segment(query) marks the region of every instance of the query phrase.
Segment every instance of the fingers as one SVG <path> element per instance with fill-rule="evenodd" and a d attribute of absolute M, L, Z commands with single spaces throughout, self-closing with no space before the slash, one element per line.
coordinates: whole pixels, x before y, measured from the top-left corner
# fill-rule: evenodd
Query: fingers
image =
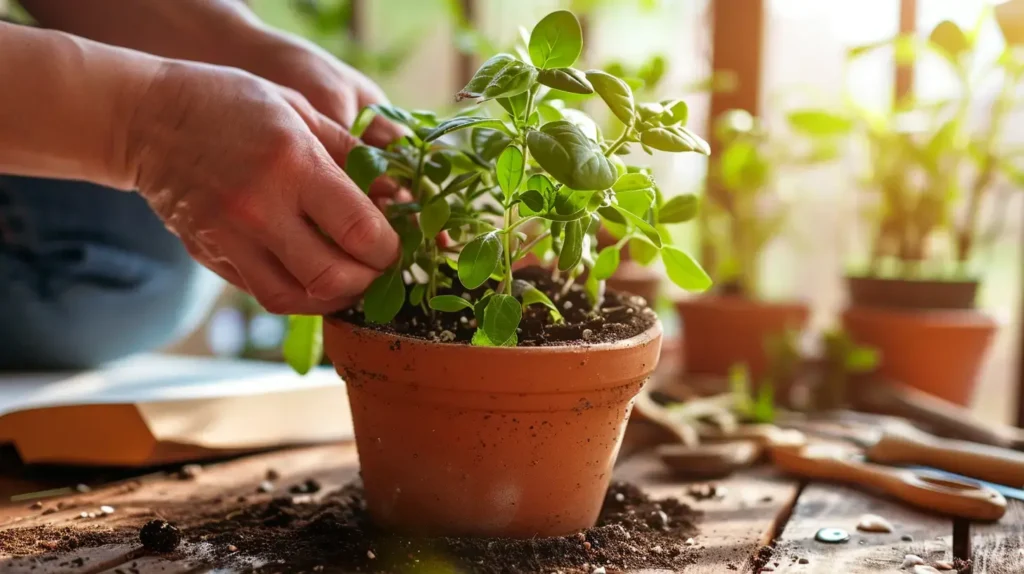
<path fill-rule="evenodd" d="M 363 140 L 368 144 L 375 147 L 382 148 L 400 139 L 404 134 L 403 128 L 380 116 L 376 116 L 362 135 Z"/>
<path fill-rule="evenodd" d="M 359 296 L 379 274 L 379 271 L 356 261 L 327 240 L 324 236 L 315 230 L 301 216 L 283 220 L 273 234 L 263 236 L 270 250 L 312 298 L 323 301 L 329 301 Z"/>
<path fill-rule="evenodd" d="M 241 236 L 220 231 L 216 236 L 208 235 L 198 238 L 200 245 L 215 244 L 216 258 L 212 262 L 218 267 L 229 266 L 234 269 L 243 289 L 250 293 L 267 311 L 277 314 L 326 314 L 349 306 L 354 302 L 354 297 L 338 297 L 327 301 L 310 297 L 302 286 L 271 252 Z"/>

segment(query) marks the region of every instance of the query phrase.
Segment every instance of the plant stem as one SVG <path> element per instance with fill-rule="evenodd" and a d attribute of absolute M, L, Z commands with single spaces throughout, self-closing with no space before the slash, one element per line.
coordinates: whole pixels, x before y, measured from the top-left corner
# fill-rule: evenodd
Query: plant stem
<path fill-rule="evenodd" d="M 516 228 L 537 218 L 536 216 L 530 216 L 521 218 L 505 228 L 502 232 L 507 234 L 512 232 Z"/>
<path fill-rule="evenodd" d="M 626 127 L 623 132 L 618 139 L 614 141 L 611 145 L 604 153 L 605 157 L 611 157 L 620 147 L 626 143 L 629 138 L 629 135 L 632 128 L 630 127 Z"/>
<path fill-rule="evenodd" d="M 521 257 L 531 250 L 535 246 L 542 241 L 551 235 L 550 229 L 531 240 L 527 243 L 519 247 L 517 251 L 518 256 Z"/>
<path fill-rule="evenodd" d="M 510 229 L 511 217 L 511 208 L 506 206 L 504 215 L 505 227 L 505 232 L 502 236 L 505 264 L 505 278 L 503 281 L 504 290 L 507 295 L 512 295 L 512 276 L 511 237 Z"/>

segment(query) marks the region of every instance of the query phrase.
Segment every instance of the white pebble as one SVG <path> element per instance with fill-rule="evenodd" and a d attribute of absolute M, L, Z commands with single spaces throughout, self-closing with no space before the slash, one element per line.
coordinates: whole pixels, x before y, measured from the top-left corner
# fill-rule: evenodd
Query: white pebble
<path fill-rule="evenodd" d="M 448 330 L 443 330 L 440 334 L 439 338 L 441 342 L 447 342 L 454 341 L 456 337 L 454 333 Z"/>
<path fill-rule="evenodd" d="M 376 557 L 375 553 L 371 550 L 368 550 L 367 552 L 367 556 L 370 560 L 374 560 Z"/>
<path fill-rule="evenodd" d="M 102 505 L 99 509 L 102 514 L 105 515 L 113 514 L 115 511 L 114 507 L 106 505 Z"/>
<path fill-rule="evenodd" d="M 659 545 L 651 548 L 651 552 L 656 554 L 660 554 L 663 550 L 663 548 Z"/>
<path fill-rule="evenodd" d="M 568 310 L 572 308 L 573 307 L 572 302 L 567 300 L 568 301 L 565 301 L 563 305 L 564 309 Z"/>
<path fill-rule="evenodd" d="M 913 574 L 939 574 L 938 570 L 930 566 L 926 565 L 920 565 L 914 566 L 913 571 L 912 569 Z"/>
<path fill-rule="evenodd" d="M 857 527 L 860 531 L 876 533 L 891 533 L 894 529 L 892 523 L 880 516 L 873 514 L 866 514 L 860 517 Z"/>
<path fill-rule="evenodd" d="M 602 566 L 603 567 L 598 567 L 594 568 L 591 572 L 591 574 L 606 574 L 606 568 Z"/>
<path fill-rule="evenodd" d="M 920 557 L 916 555 L 910 554 L 906 554 L 903 562 L 899 568 L 904 569 L 924 564 L 924 560 Z"/>
<path fill-rule="evenodd" d="M 695 545 L 695 540 L 692 538 L 687 538 L 685 542 L 686 545 L 689 546 Z"/>
<path fill-rule="evenodd" d="M 622 502 L 626 499 L 623 493 L 616 493 L 615 498 L 616 502 Z"/>
<path fill-rule="evenodd" d="M 946 571 L 953 570 L 954 568 L 953 564 L 949 562 L 945 561 L 938 561 L 934 563 L 934 567 L 938 570 Z"/>
<path fill-rule="evenodd" d="M 593 336 L 593 331 L 590 329 L 584 329 L 582 332 L 582 337 L 584 340 L 588 340 L 592 338 Z"/>
<path fill-rule="evenodd" d="M 89 517 L 89 513 L 84 511 L 79 514 L 79 518 L 84 519 L 88 518 Z"/>

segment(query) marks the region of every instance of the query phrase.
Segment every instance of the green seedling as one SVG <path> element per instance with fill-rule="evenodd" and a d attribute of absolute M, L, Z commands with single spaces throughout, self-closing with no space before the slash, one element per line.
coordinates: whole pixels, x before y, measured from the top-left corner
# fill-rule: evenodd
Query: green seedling
<path fill-rule="evenodd" d="M 650 152 L 710 154 L 707 142 L 686 128 L 687 106 L 683 100 L 637 102 L 629 85 L 604 71 L 573 68 L 582 50 L 582 31 L 574 14 L 560 10 L 541 19 L 515 54 L 500 53 L 487 60 L 455 98 L 475 104 L 463 113 L 444 121 L 427 111 L 409 111 L 394 106 L 372 105 L 362 112 L 352 128 L 355 135 L 377 115 L 406 128 L 406 137 L 384 149 L 361 146 L 351 151 L 345 170 L 365 192 L 378 177 L 392 177 L 411 191 L 412 201 L 389 206 L 388 216 L 402 243 L 401 260 L 371 284 L 361 305 L 367 323 L 389 324 L 404 307 L 426 315 L 471 311 L 477 326 L 472 344 L 486 346 L 514 346 L 525 306 L 541 305 L 549 309 L 548 320 L 553 323 L 563 319 L 548 296 L 534 285 L 512 276 L 516 263 L 531 253 L 551 267 L 564 286 L 586 277 L 584 288 L 594 309 L 601 304 L 603 282 L 618 266 L 620 250 L 627 244 L 641 244 L 663 261 L 670 279 L 688 291 L 704 291 L 712 281 L 691 255 L 671 244 L 665 226 L 693 220 L 697 205 L 694 195 L 681 195 L 665 201 L 650 171 L 626 164 L 626 154 L 634 147 Z M 557 105 L 560 93 L 596 94 L 622 125 L 621 135 L 607 141 L 588 115 Z M 290 361 L 300 372 L 320 354 L 317 318 L 292 318 L 288 347 Z M 618 243 L 598 251 L 595 234 L 602 224 L 614 230 Z"/>

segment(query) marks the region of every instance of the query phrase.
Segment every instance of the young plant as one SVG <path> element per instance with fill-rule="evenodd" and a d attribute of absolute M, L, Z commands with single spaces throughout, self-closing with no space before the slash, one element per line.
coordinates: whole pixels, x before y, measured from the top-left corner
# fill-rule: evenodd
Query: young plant
<path fill-rule="evenodd" d="M 699 291 L 709 288 L 711 280 L 690 254 L 670 244 L 664 225 L 689 221 L 696 214 L 696 197 L 684 194 L 665 202 L 648 170 L 627 165 L 621 157 L 634 145 L 646 151 L 710 153 L 706 142 L 685 127 L 689 108 L 681 99 L 639 104 L 626 82 L 601 70 L 582 71 L 572 67 L 582 51 L 582 35 L 578 21 L 571 12 L 560 11 L 547 15 L 532 29 L 521 57 L 503 52 L 488 59 L 455 98 L 477 104 L 456 117 L 441 121 L 432 112 L 408 111 L 393 106 L 373 105 L 360 114 L 352 131 L 358 136 L 376 114 L 407 128 L 407 135 L 384 150 L 360 145 L 351 152 L 345 168 L 364 191 L 380 176 L 399 180 L 411 193 L 412 201 L 390 205 L 387 214 L 402 242 L 402 259 L 371 284 L 364 296 L 362 310 L 366 323 L 388 324 L 404 309 L 424 317 L 470 310 L 476 327 L 471 344 L 489 346 L 515 346 L 524 308 L 537 304 L 547 308 L 549 324 L 564 320 L 553 300 L 581 281 L 595 313 L 603 297 L 603 281 L 615 271 L 623 245 L 640 242 L 664 261 L 669 278 L 685 289 Z M 606 141 L 592 120 L 581 112 L 564 113 L 556 103 L 560 94 L 597 94 L 623 126 L 620 136 Z M 518 263 L 531 253 L 552 267 L 550 273 L 559 291 L 554 293 L 513 275 Z M 602 223 L 617 228 L 619 242 L 598 252 L 594 235 Z M 293 356 L 310 357 L 316 341 L 308 335 L 293 345 Z M 316 332 L 315 318 L 292 319 L 292 333 Z M 497 115 L 488 114 L 481 103 L 496 101 Z"/>
<path fill-rule="evenodd" d="M 976 50 L 984 16 L 972 30 L 965 31 L 952 21 L 942 21 L 925 39 L 902 35 L 886 42 L 854 48 L 849 55 L 851 62 L 884 46 L 894 46 L 898 64 L 911 65 L 927 55 L 944 64 L 958 85 L 953 95 L 933 100 L 909 98 L 899 101 L 890 113 L 877 113 L 852 104 L 837 112 L 817 112 L 823 118 L 852 120 L 853 133 L 867 151 L 865 187 L 873 197 L 872 236 L 867 274 L 874 276 L 890 276 L 902 278 L 962 278 L 970 274 L 969 266 L 980 248 L 990 244 L 999 237 L 1004 226 L 1010 194 L 1024 182 L 1024 150 L 1006 145 L 1003 140 L 1007 120 L 1017 107 L 1016 91 L 1024 77 L 1024 60 L 1011 44 L 995 61 L 982 61 Z M 1001 86 L 994 101 L 976 88 L 995 78 Z M 990 227 L 982 229 L 982 208 L 988 200 L 996 202 Z"/>
<path fill-rule="evenodd" d="M 705 223 L 707 246 L 705 265 L 713 269 L 713 276 L 721 289 L 750 298 L 758 297 L 759 291 L 760 261 L 765 247 L 784 230 L 789 206 L 777 189 L 775 175 L 780 167 L 812 164 L 830 159 L 834 156 L 834 148 L 815 140 L 809 149 L 801 149 L 792 142 L 770 135 L 756 118 L 744 110 L 728 110 L 715 119 L 716 136 L 722 147 L 711 164 L 705 207 L 701 215 Z M 818 133 L 831 132 L 848 130 L 847 121 L 837 125 L 827 124 L 817 112 L 798 111 L 789 115 L 789 125 L 795 131 L 811 131 Z"/>

